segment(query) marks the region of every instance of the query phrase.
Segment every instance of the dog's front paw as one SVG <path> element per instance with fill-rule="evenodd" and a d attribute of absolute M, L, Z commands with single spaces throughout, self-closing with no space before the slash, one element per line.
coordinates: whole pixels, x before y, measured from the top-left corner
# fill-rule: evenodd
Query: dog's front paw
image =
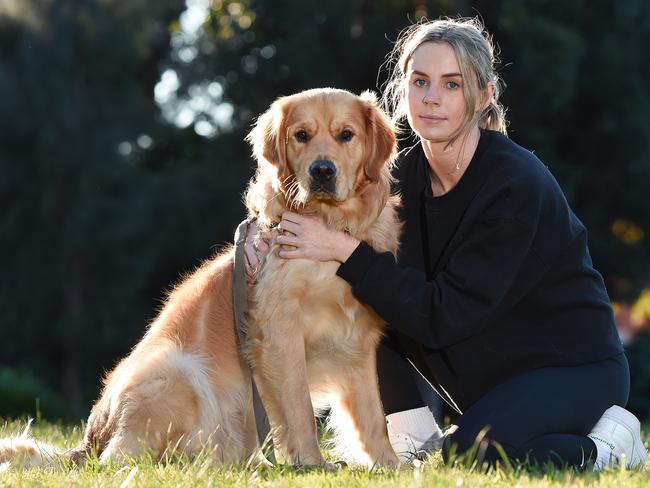
<path fill-rule="evenodd" d="M 321 466 L 325 471 L 336 472 L 334 471 L 339 471 L 345 467 L 347 467 L 346 463 L 342 461 L 337 461 L 335 462 L 324 462 Z"/>

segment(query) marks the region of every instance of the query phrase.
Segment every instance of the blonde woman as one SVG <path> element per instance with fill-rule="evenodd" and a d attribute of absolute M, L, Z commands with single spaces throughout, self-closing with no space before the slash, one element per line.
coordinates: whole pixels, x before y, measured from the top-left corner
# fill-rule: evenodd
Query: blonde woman
<path fill-rule="evenodd" d="M 405 118 L 420 142 L 400 153 L 393 172 L 402 201 L 401 215 L 404 225 L 397 262 L 390 253 L 378 253 L 366 243 L 326 228 L 321 221 L 287 212 L 281 223 L 282 258 L 341 262 L 337 275 L 351 284 L 356 297 L 374 308 L 389 324 L 389 333 L 378 355 L 380 388 L 391 440 L 404 459 L 439 431 L 407 371 L 411 362 L 459 414 L 443 448 L 443 455 L 466 452 L 484 429 L 483 457 L 490 463 L 500 460 L 499 445 L 511 459 L 583 467 L 592 461 L 597 469 L 622 462 L 631 468 L 644 465 L 646 456 L 637 419 L 625 409 L 629 391 L 629 369 L 615 326 L 610 303 L 601 275 L 592 266 L 585 227 L 570 209 L 560 188 L 541 160 L 507 138 L 504 111 L 499 102 L 500 86 L 491 39 L 477 19 L 444 20 L 415 24 L 402 35 L 392 52 L 393 71 L 382 100 L 397 123 Z M 258 263 L 249 245 L 248 253 L 253 269 Z"/>

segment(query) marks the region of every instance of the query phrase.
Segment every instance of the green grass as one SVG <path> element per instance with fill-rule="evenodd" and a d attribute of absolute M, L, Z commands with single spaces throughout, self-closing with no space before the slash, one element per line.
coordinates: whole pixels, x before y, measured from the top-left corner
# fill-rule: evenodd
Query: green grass
<path fill-rule="evenodd" d="M 275 487 L 429 487 L 508 487 L 515 486 L 520 488 L 568 486 L 575 487 L 589 486 L 600 487 L 650 487 L 650 471 L 640 472 L 617 469 L 598 473 L 588 472 L 580 473 L 568 469 L 540 468 L 495 469 L 485 473 L 473 464 L 450 466 L 444 464 L 438 453 L 416 467 L 410 467 L 399 470 L 367 470 L 349 468 L 333 473 L 315 469 L 304 469 L 281 466 L 276 468 L 255 470 L 241 466 L 218 469 L 205 454 L 192 460 L 179 458 L 156 463 L 148 455 L 124 464 L 101 465 L 94 459 L 79 467 L 60 463 L 53 467 L 44 469 L 36 468 L 28 469 L 16 468 L 0 473 L 0 487 L 44 486 L 51 487 L 168 487 L 230 486 Z M 66 448 L 76 445 L 81 437 L 80 428 L 40 421 L 32 427 L 32 433 L 35 438 Z M 19 434 L 24 427 L 25 421 L 0 421 L 0 438 Z"/>

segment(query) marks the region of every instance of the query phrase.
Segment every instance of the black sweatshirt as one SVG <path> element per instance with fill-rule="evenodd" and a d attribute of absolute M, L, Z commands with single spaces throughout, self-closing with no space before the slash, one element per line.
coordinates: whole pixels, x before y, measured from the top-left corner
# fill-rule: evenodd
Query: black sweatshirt
<path fill-rule="evenodd" d="M 363 241 L 336 273 L 351 284 L 356 297 L 370 306 L 389 323 L 390 329 L 410 343 L 410 358 L 446 400 L 464 410 L 500 383 L 517 374 L 540 367 L 578 365 L 607 358 L 622 353 L 622 346 L 616 330 L 611 306 L 601 275 L 593 268 L 587 245 L 587 230 L 571 210 L 557 182 L 539 159 L 500 133 L 482 130 L 478 147 L 467 169 L 455 187 L 443 196 L 433 197 L 429 183 L 428 164 L 420 144 L 401 152 L 393 172 L 402 201 L 400 217 L 404 223 L 397 263 L 390 253 L 378 253 Z"/>

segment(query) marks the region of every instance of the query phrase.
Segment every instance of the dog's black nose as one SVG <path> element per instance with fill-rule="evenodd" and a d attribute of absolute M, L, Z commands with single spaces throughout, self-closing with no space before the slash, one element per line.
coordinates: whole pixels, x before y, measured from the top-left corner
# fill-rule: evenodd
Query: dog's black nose
<path fill-rule="evenodd" d="M 316 160 L 312 162 L 309 168 L 309 173 L 312 178 L 317 181 L 321 182 L 325 182 L 331 180 L 335 176 L 336 172 L 336 168 L 333 162 L 329 160 Z"/>

